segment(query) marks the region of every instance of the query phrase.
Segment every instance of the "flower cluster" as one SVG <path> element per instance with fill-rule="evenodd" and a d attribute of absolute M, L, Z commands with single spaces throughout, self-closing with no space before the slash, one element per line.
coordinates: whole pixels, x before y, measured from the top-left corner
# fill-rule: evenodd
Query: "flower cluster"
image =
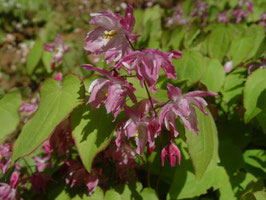
<path fill-rule="evenodd" d="M 167 85 L 169 101 L 165 102 L 161 102 L 153 98 L 151 94 L 157 92 L 156 87 L 160 70 L 164 71 L 167 78 L 177 79 L 178 75 L 172 62 L 172 59 L 181 59 L 183 53 L 176 50 L 168 52 L 163 52 L 157 49 L 149 49 L 135 50 L 132 44 L 139 35 L 132 34 L 135 20 L 132 6 L 128 5 L 124 18 L 118 14 L 114 14 L 110 11 L 106 11 L 97 13 L 92 13 L 90 24 L 98 26 L 95 29 L 87 34 L 85 50 L 90 54 L 100 55 L 105 54 L 105 59 L 107 63 L 116 62 L 109 70 L 98 68 L 88 64 L 83 65 L 83 68 L 89 70 L 99 73 L 102 77 L 95 80 L 90 85 L 89 90 L 90 96 L 88 102 L 90 105 L 91 109 L 99 108 L 101 104 L 105 105 L 107 113 L 113 113 L 115 121 L 119 113 L 123 112 L 127 117 L 116 127 L 117 136 L 115 141 L 116 147 L 112 147 L 112 152 L 106 153 L 106 156 L 115 159 L 119 169 L 127 165 L 131 167 L 134 163 L 132 161 L 135 155 L 141 156 L 144 152 L 147 144 L 149 153 L 153 152 L 156 147 L 156 138 L 161 135 L 161 130 L 165 129 L 170 133 L 169 142 L 161 151 L 162 166 L 164 164 L 165 156 L 168 156 L 171 166 L 175 166 L 176 156 L 178 157 L 178 163 L 180 164 L 181 153 L 173 141 L 178 135 L 175 119 L 178 119 L 182 121 L 185 127 L 189 130 L 199 134 L 199 130 L 197 126 L 197 119 L 195 106 L 207 115 L 207 111 L 203 108 L 208 105 L 202 96 L 214 96 L 216 93 L 205 91 L 195 91 L 182 95 L 181 90 L 177 87 L 170 84 Z M 139 80 L 141 87 L 145 88 L 148 99 L 137 100 L 134 87 L 128 80 L 130 77 Z M 128 141 L 132 138 L 135 142 L 135 147 L 130 146 Z M 199 4 L 197 12 L 203 12 L 206 6 L 203 8 Z M 129 106 L 127 99 L 131 99 L 133 106 Z"/>

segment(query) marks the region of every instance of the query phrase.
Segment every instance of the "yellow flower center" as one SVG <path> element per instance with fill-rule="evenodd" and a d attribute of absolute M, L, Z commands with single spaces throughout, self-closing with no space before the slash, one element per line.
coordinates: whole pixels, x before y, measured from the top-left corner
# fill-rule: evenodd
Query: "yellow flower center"
<path fill-rule="evenodd" d="M 139 131 L 137 127 L 136 134 L 134 136 L 135 138 L 139 136 Z"/>
<path fill-rule="evenodd" d="M 108 97 L 108 93 L 106 93 L 105 96 Z"/>
<path fill-rule="evenodd" d="M 0 153 L 0 161 L 2 159 L 2 155 Z"/>
<path fill-rule="evenodd" d="M 104 33 L 104 37 L 110 40 L 111 39 L 113 38 L 111 37 L 117 34 L 117 31 L 113 30 L 109 31 L 105 30 Z"/>

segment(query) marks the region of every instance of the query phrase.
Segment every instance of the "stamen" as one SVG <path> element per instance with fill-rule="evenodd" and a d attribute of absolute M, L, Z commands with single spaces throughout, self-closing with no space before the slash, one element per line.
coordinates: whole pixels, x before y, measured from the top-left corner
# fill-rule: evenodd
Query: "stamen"
<path fill-rule="evenodd" d="M 104 33 L 104 37 L 110 40 L 111 39 L 113 38 L 111 37 L 117 34 L 117 31 L 113 30 L 109 31 L 105 30 Z"/>

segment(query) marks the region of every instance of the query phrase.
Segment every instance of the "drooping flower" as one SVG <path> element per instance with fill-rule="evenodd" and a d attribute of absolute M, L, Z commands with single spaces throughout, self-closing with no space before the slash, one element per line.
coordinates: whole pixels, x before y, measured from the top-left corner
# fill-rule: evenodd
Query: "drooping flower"
<path fill-rule="evenodd" d="M 48 155 L 42 158 L 38 156 L 34 156 L 33 158 L 35 162 L 37 169 L 38 172 L 40 172 L 47 168 L 51 167 L 50 157 L 51 159 L 50 155 Z"/>
<path fill-rule="evenodd" d="M 9 185 L 5 183 L 0 183 L 0 199 L 3 200 L 16 200 L 17 189 L 20 179 L 20 173 L 16 171 L 14 171 L 11 176 L 10 179 L 10 185 Z"/>
<path fill-rule="evenodd" d="M 174 133 L 174 136 L 177 137 L 178 133 L 175 123 L 175 116 L 179 117 L 182 121 L 184 125 L 185 126 L 191 131 L 192 131 L 198 134 L 199 132 L 197 125 L 197 117 L 193 105 L 197 107 L 206 115 L 207 115 L 207 113 L 204 109 L 205 106 L 207 106 L 207 102 L 201 97 L 206 96 L 214 96 L 218 94 L 208 91 L 196 91 L 190 92 L 186 94 L 183 96 L 181 91 L 178 87 L 174 87 L 174 86 L 168 83 L 167 85 L 168 91 L 168 96 L 172 103 L 166 104 L 162 109 L 160 113 L 159 119 L 159 123 L 160 125 L 164 124 L 167 130 Z"/>
<path fill-rule="evenodd" d="M 153 151 L 155 147 L 154 136 L 160 132 L 160 127 L 158 122 L 156 118 L 148 117 L 147 117 L 145 112 L 139 107 L 135 108 L 132 108 L 125 106 L 124 111 L 125 109 L 125 113 L 128 117 L 128 120 L 120 124 L 117 129 L 117 134 L 116 143 L 118 147 L 122 144 L 121 143 L 122 139 L 125 135 L 128 139 L 134 137 L 137 147 L 136 152 L 141 155 L 144 152 L 147 142 L 149 143 L 149 147 L 150 151 Z"/>
<path fill-rule="evenodd" d="M 68 119 L 60 123 L 56 128 L 54 132 L 51 136 L 49 140 L 49 143 L 50 147 L 59 157 L 64 155 L 68 156 L 70 152 L 72 146 L 74 142 L 72 138 L 71 133 L 70 123 Z"/>
<path fill-rule="evenodd" d="M 55 40 L 54 38 L 54 43 L 50 44 L 48 44 L 44 45 L 44 50 L 50 52 L 54 52 L 53 59 L 51 63 L 51 67 L 52 71 L 54 69 L 56 64 L 60 65 L 62 61 L 63 55 L 65 53 L 72 49 L 70 48 L 72 47 L 65 46 L 63 43 L 62 36 L 59 34 Z"/>
<path fill-rule="evenodd" d="M 170 26 L 174 24 L 176 24 L 187 25 L 188 23 L 187 19 L 185 19 L 183 15 L 184 13 L 183 9 L 181 5 L 182 4 L 178 4 L 175 9 L 175 12 L 174 12 L 172 17 L 167 18 L 167 25 L 171 25 Z"/>
<path fill-rule="evenodd" d="M 228 12 L 227 14 L 227 11 L 225 11 L 219 14 L 217 14 L 217 21 L 220 23 L 229 23 L 230 21 L 230 20 L 227 16 Z"/>
<path fill-rule="evenodd" d="M 156 92 L 156 88 L 155 86 L 159 76 L 159 72 L 160 68 L 162 68 L 166 74 L 168 78 L 171 78 L 176 79 L 176 75 L 175 68 L 172 64 L 171 62 L 172 58 L 176 59 L 180 59 L 182 55 L 182 52 L 178 51 L 164 52 L 162 52 L 157 49 L 145 49 L 141 51 L 135 51 L 129 54 L 120 60 L 114 67 L 118 69 L 125 67 L 130 75 L 132 70 L 136 71 L 136 75 L 140 82 L 142 87 L 145 80 L 150 88 L 151 86 L 151 88 L 154 93 Z"/>
<path fill-rule="evenodd" d="M 19 109 L 19 112 L 22 113 L 26 113 L 26 118 L 25 116 L 24 123 L 25 123 L 31 118 L 38 108 L 39 104 L 39 97 L 35 97 L 37 98 L 33 98 L 30 102 L 31 103 L 23 102 Z"/>
<path fill-rule="evenodd" d="M 226 73 L 230 73 L 232 69 L 233 65 L 232 61 L 229 61 L 224 64 L 224 68 Z"/>
<path fill-rule="evenodd" d="M 244 10 L 242 8 L 238 8 L 234 10 L 233 9 L 232 14 L 236 21 L 236 23 L 239 23 L 242 19 L 244 20 L 248 17 L 248 13 Z"/>
<path fill-rule="evenodd" d="M 113 144 L 111 146 L 106 152 L 105 150 L 105 157 L 107 158 L 111 158 L 112 160 L 116 165 L 116 175 L 122 180 L 126 182 L 128 182 L 133 179 L 135 178 L 134 170 L 137 166 L 135 159 L 137 157 L 135 149 L 131 148 L 128 142 L 124 142 L 118 147 L 117 145 Z"/>
<path fill-rule="evenodd" d="M 171 167 L 174 167 L 176 162 L 176 157 L 177 155 L 178 163 L 180 166 L 181 157 L 181 153 L 179 149 L 172 140 L 171 142 L 170 140 L 170 144 L 169 144 L 162 149 L 161 156 L 161 162 L 162 166 L 164 166 L 165 160 L 165 156 L 167 155 L 170 162 Z"/>
<path fill-rule="evenodd" d="M 51 177 L 44 173 L 36 172 L 38 173 L 35 173 L 31 176 L 26 179 L 26 181 L 29 181 L 31 183 L 32 187 L 33 190 L 37 193 L 43 192 L 44 194 L 46 191 L 46 186 L 48 181 L 53 181 L 53 179 Z"/>
<path fill-rule="evenodd" d="M 66 177 L 65 179 L 67 184 L 70 184 L 70 187 L 79 186 L 83 184 L 85 184 L 87 187 L 90 195 L 94 192 L 99 182 L 99 177 L 102 174 L 101 169 L 95 169 L 97 168 L 92 169 L 91 173 L 88 173 L 87 171 L 80 162 L 76 161 L 67 161 L 65 164 L 64 169 L 65 167 L 64 172 Z"/>
<path fill-rule="evenodd" d="M 133 101 L 131 102 L 138 103 L 134 94 L 135 88 L 123 78 L 113 75 L 113 73 L 101 68 L 97 68 L 90 65 L 84 65 L 82 66 L 86 69 L 91 70 L 101 73 L 104 77 L 105 78 L 100 78 L 93 81 L 90 86 L 89 89 L 89 93 L 91 93 L 88 103 L 90 103 L 92 109 L 99 108 L 101 104 L 105 101 L 105 108 L 106 106 L 107 113 L 113 112 L 115 118 L 125 105 L 127 96 Z"/>
<path fill-rule="evenodd" d="M 196 0 L 195 3 L 195 7 L 190 14 L 190 16 L 194 17 L 197 16 L 203 18 L 201 19 L 206 19 L 208 16 L 208 12 L 209 6 L 206 2 L 205 4 L 202 0 Z"/>
<path fill-rule="evenodd" d="M 12 146 L 14 145 L 10 144 L 6 143 L 7 144 L 1 144 L 0 142 L 0 169 L 1 169 L 3 174 L 5 174 L 11 163 L 12 151 Z"/>
<path fill-rule="evenodd" d="M 59 82 L 62 81 L 62 76 L 63 78 L 62 72 L 58 72 L 55 77 L 55 80 Z"/>
<path fill-rule="evenodd" d="M 108 10 L 103 12 L 93 13 L 90 14 L 91 18 L 90 24 L 99 26 L 94 30 L 88 33 L 86 37 L 86 43 L 85 50 L 87 50 L 89 54 L 100 55 L 105 53 L 105 60 L 109 63 L 113 61 L 116 62 L 120 59 L 132 51 L 128 40 L 133 43 L 139 35 L 131 34 L 134 26 L 135 20 L 133 13 L 133 7 L 128 4 L 124 19 L 120 14 L 115 14 Z"/>

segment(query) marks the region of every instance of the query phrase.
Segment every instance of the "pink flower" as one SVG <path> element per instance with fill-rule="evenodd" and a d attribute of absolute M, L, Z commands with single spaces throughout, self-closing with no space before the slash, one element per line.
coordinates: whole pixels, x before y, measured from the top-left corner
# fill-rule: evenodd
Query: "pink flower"
<path fill-rule="evenodd" d="M 107 158 L 111 158 L 114 163 L 115 161 L 116 167 L 116 174 L 118 177 L 119 178 L 124 181 L 127 182 L 135 178 L 134 175 L 135 168 L 137 167 L 135 160 L 137 156 L 136 155 L 136 150 L 131 147 L 130 147 L 129 143 L 125 142 L 124 143 L 119 146 L 121 147 L 119 147 L 116 145 L 111 145 L 111 147 L 106 151 L 105 152 L 105 157 Z"/>
<path fill-rule="evenodd" d="M 229 23 L 230 21 L 230 20 L 227 16 L 227 11 L 225 11 L 219 14 L 217 14 L 217 21 L 220 23 Z"/>
<path fill-rule="evenodd" d="M 62 81 L 62 75 L 63 77 L 62 72 L 58 72 L 55 77 L 55 80 L 59 82 Z"/>
<path fill-rule="evenodd" d="M 164 147 L 161 153 L 161 162 L 162 166 L 164 166 L 165 158 L 166 154 L 168 156 L 170 163 L 171 167 L 174 167 L 176 162 L 176 155 L 178 159 L 178 164 L 180 165 L 181 158 L 181 154 L 180 151 L 173 141 L 171 141 L 168 145 Z"/>
<path fill-rule="evenodd" d="M 12 144 L 5 143 L 7 144 L 1 144 L 0 142 L 0 169 L 1 169 L 3 174 L 5 174 L 11 163 L 12 149 L 13 144 L 12 146 Z"/>
<path fill-rule="evenodd" d="M 241 8 L 238 8 L 234 10 L 233 9 L 232 14 L 236 21 L 236 23 L 239 23 L 242 19 L 245 20 L 247 18 L 248 14 L 248 13 Z"/>
<path fill-rule="evenodd" d="M 162 52 L 157 49 L 145 49 L 141 51 L 135 51 L 129 54 L 120 60 L 114 67 L 118 69 L 120 69 L 124 66 L 128 71 L 130 75 L 132 70 L 136 71 L 137 78 L 141 81 L 140 82 L 142 87 L 145 80 L 150 88 L 151 87 L 152 90 L 155 94 L 156 90 L 155 86 L 159 76 L 159 71 L 161 67 L 162 67 L 166 74 L 168 78 L 171 78 L 176 79 L 176 75 L 175 68 L 172 64 L 171 62 L 172 58 L 176 59 L 180 59 L 182 55 L 182 52 L 178 51 L 164 52 Z"/>
<path fill-rule="evenodd" d="M 92 195 L 93 194 L 95 190 L 98 185 L 99 181 L 99 176 L 102 172 L 101 173 L 101 169 L 93 169 L 89 175 L 85 178 L 85 182 L 88 189 L 89 195 Z"/>
<path fill-rule="evenodd" d="M 86 37 L 86 43 L 85 50 L 87 50 L 89 54 L 93 54 L 98 55 L 105 53 L 105 60 L 109 63 L 113 61 L 116 62 L 120 59 L 126 55 L 131 52 L 131 48 L 128 39 L 133 43 L 139 35 L 131 34 L 134 26 L 135 20 L 133 13 L 133 7 L 130 5 L 128 5 L 125 15 L 125 18 L 118 14 L 115 14 L 108 10 L 106 11 L 95 13 L 91 13 L 91 19 L 90 24 L 99 26 L 94 30 L 88 33 Z"/>
<path fill-rule="evenodd" d="M 167 23 L 168 25 L 172 25 L 176 23 L 176 24 L 187 25 L 188 23 L 188 22 L 183 16 L 184 12 L 182 7 L 181 4 L 178 4 L 176 7 L 176 11 L 174 12 L 172 17 L 167 18 Z"/>
<path fill-rule="evenodd" d="M 14 171 L 11 176 L 10 181 L 10 185 L 9 185 L 5 183 L 0 183 L 0 199 L 3 200 L 16 200 L 16 197 L 17 189 L 20 179 L 20 173 L 16 171 Z"/>
<path fill-rule="evenodd" d="M 115 118 L 125 105 L 127 96 L 135 103 L 137 102 L 136 98 L 134 94 L 135 88 L 123 78 L 115 76 L 110 72 L 104 69 L 92 67 L 91 65 L 83 65 L 84 68 L 98 72 L 105 76 L 103 77 L 105 78 L 100 78 L 93 81 L 90 86 L 89 89 L 89 93 L 91 93 L 88 103 L 90 103 L 92 109 L 99 108 L 101 104 L 105 101 L 105 105 L 107 112 L 108 113 L 113 112 Z"/>
<path fill-rule="evenodd" d="M 53 55 L 53 60 L 51 64 L 51 69 L 53 70 L 55 67 L 56 62 L 59 66 L 61 64 L 63 56 L 63 54 L 71 50 L 71 47 L 65 46 L 64 46 L 62 38 L 60 34 L 59 34 L 55 40 L 54 39 L 54 43 L 50 44 L 44 45 L 44 50 L 50 52 L 55 52 L 54 57 Z"/>
<path fill-rule="evenodd" d="M 41 158 L 37 156 L 33 157 L 33 158 L 35 161 L 35 163 L 37 167 L 38 172 L 40 172 L 45 169 L 51 167 L 50 156 L 51 155 L 48 155 L 43 158 Z"/>
<path fill-rule="evenodd" d="M 36 111 L 38 109 L 39 103 L 39 97 L 35 98 L 33 98 L 30 103 L 23 102 L 19 109 L 19 112 L 22 113 L 26 113 L 26 118 L 24 119 L 24 123 L 26 123 L 32 116 Z"/>
<path fill-rule="evenodd" d="M 43 142 L 42 147 L 42 149 L 44 149 L 46 155 L 50 155 L 51 153 L 51 146 L 49 142 L 49 140 L 45 140 L 47 141 Z"/>
<path fill-rule="evenodd" d="M 175 123 L 175 116 L 177 116 L 182 120 L 184 124 L 189 130 L 194 132 L 198 134 L 199 132 L 198 128 L 197 127 L 197 119 L 194 107 L 192 105 L 196 106 L 197 107 L 206 115 L 208 114 L 207 113 L 204 109 L 205 106 L 207 106 L 207 102 L 201 97 L 204 96 L 214 96 L 218 94 L 212 92 L 206 91 L 196 91 L 190 92 L 186 94 L 183 97 L 181 90 L 177 87 L 172 86 L 174 85 L 168 84 L 167 85 L 168 91 L 168 95 L 169 99 L 173 102 L 170 104 L 166 104 L 162 109 L 160 113 L 159 119 L 159 123 L 160 125 L 164 124 L 167 130 L 173 132 L 175 137 L 177 137 L 178 133 Z"/>
<path fill-rule="evenodd" d="M 39 173 L 34 173 L 31 177 L 27 178 L 27 182 L 28 181 L 31 183 L 32 187 L 33 190 L 38 193 L 42 192 L 45 193 L 46 191 L 46 185 L 48 181 L 53 181 L 53 179 L 49 176 L 44 173 L 41 173 L 37 172 Z"/>
<path fill-rule="evenodd" d="M 57 126 L 54 132 L 50 138 L 49 141 L 50 147 L 58 156 L 62 156 L 64 155 L 68 156 L 70 152 L 70 150 L 74 142 L 73 141 L 71 134 L 70 124 L 69 120 L 65 120 Z"/>
<path fill-rule="evenodd" d="M 224 68 L 226 73 L 230 73 L 232 69 L 232 63 L 233 65 L 232 61 L 229 61 L 224 64 Z"/>
<path fill-rule="evenodd" d="M 156 119 L 154 118 L 147 117 L 143 111 L 138 107 L 136 108 L 132 108 L 125 106 L 124 110 L 129 119 L 118 126 L 117 133 L 116 143 L 118 147 L 120 146 L 122 139 L 125 135 L 128 139 L 132 137 L 134 137 L 136 142 L 137 147 L 136 152 L 141 155 L 144 152 L 147 142 L 149 142 L 149 147 L 151 151 L 155 148 L 154 135 L 160 132 L 160 127 Z"/>
<path fill-rule="evenodd" d="M 193 17 L 197 16 L 203 18 L 201 19 L 206 19 L 208 17 L 208 13 L 209 5 L 205 3 L 205 4 L 201 1 L 203 0 L 196 0 L 195 8 L 193 10 L 190 15 L 191 16 Z"/>
<path fill-rule="evenodd" d="M 92 169 L 91 173 L 88 173 L 81 163 L 77 161 L 67 161 L 65 166 L 66 183 L 71 185 L 70 186 L 70 187 L 79 186 L 83 184 L 85 184 L 87 187 L 90 195 L 94 192 L 99 182 L 99 176 L 102 174 L 101 169 Z"/>

